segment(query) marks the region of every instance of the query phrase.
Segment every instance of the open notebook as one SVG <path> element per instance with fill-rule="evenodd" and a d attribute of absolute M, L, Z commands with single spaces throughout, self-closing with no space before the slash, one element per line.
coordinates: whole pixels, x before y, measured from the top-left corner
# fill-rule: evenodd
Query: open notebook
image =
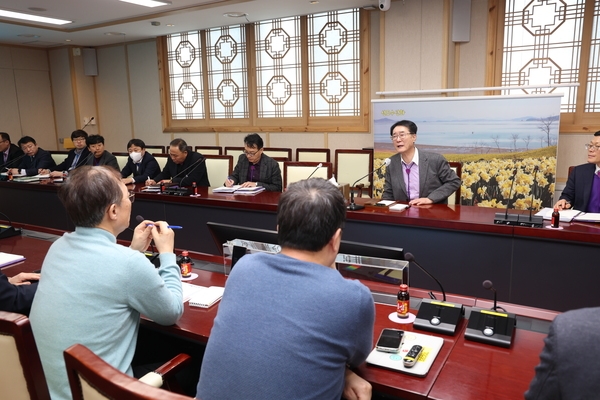
<path fill-rule="evenodd" d="M 224 291 L 224 287 L 214 286 L 208 287 L 182 282 L 183 294 L 183 302 L 189 301 L 190 306 L 206 308 L 210 307 L 221 299 Z"/>

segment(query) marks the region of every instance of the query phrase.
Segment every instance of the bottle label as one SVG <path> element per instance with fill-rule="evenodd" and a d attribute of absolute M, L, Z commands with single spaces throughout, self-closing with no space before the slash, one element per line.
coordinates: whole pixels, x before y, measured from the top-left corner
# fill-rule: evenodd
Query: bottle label
<path fill-rule="evenodd" d="M 407 300 L 399 300 L 397 304 L 397 316 L 400 318 L 407 318 L 409 313 L 409 301 Z"/>
<path fill-rule="evenodd" d="M 186 262 L 184 262 L 180 265 L 182 277 L 187 277 L 191 276 L 191 270 L 192 272 L 191 264 Z"/>

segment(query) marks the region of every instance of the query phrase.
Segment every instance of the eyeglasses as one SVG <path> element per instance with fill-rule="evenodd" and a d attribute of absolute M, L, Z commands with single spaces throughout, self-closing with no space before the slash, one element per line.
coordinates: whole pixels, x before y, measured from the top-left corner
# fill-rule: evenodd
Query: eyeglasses
<path fill-rule="evenodd" d="M 135 192 L 134 192 L 130 190 L 129 192 L 128 190 L 128 197 L 131 203 L 133 203 L 135 199 Z"/>
<path fill-rule="evenodd" d="M 249 157 L 252 157 L 256 155 L 260 150 L 252 152 L 247 152 L 249 151 L 244 150 L 244 154 Z"/>
<path fill-rule="evenodd" d="M 80 137 L 72 139 L 73 142 L 83 142 L 81 141 L 85 142 L 86 140 L 86 139 L 82 137 Z"/>
<path fill-rule="evenodd" d="M 414 134 L 412 133 L 403 133 L 399 134 L 396 134 L 391 136 L 391 141 L 399 139 L 403 140 L 408 137 L 408 136 Z"/>
<path fill-rule="evenodd" d="M 596 151 L 600 150 L 600 146 L 595 145 L 591 144 L 586 144 L 584 145 L 586 149 L 586 150 L 590 151 L 588 150 Z"/>

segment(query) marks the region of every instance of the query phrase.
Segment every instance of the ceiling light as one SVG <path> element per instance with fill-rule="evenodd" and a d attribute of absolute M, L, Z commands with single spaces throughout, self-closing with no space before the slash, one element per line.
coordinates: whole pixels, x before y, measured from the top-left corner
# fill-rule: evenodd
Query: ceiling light
<path fill-rule="evenodd" d="M 233 18 L 242 18 L 247 16 L 249 14 L 242 12 L 226 12 L 228 13 L 224 13 L 223 16 Z"/>
<path fill-rule="evenodd" d="M 317 0 L 311 0 L 310 3 L 312 5 L 319 4 L 319 1 Z"/>
<path fill-rule="evenodd" d="M 104 34 L 104 35 L 109 36 L 124 36 L 127 34 L 120 32 L 107 32 L 105 33 Z"/>
<path fill-rule="evenodd" d="M 59 19 L 39 16 L 35 15 L 16 12 L 5 10 L 0 10 L 0 17 L 4 17 L 8 18 L 24 20 L 45 23 L 49 24 L 62 25 L 72 23 L 73 21 Z"/>
<path fill-rule="evenodd" d="M 157 7 L 161 6 L 170 5 L 173 3 L 171 1 L 163 0 L 120 0 L 120 1 L 147 7 Z"/>

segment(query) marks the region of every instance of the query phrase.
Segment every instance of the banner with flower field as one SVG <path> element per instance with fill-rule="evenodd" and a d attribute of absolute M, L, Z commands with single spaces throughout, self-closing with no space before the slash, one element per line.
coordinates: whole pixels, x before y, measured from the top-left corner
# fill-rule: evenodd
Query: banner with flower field
<path fill-rule="evenodd" d="M 554 192 L 561 94 L 544 95 L 456 97 L 446 98 L 412 98 L 372 100 L 375 164 L 375 168 L 381 166 L 384 159 L 396 154 L 390 135 L 390 127 L 396 122 L 404 119 L 413 121 L 418 127 L 416 147 L 421 150 L 441 153 L 449 161 L 462 162 L 461 204 L 503 208 L 507 205 L 514 172 L 516 170 L 511 206 L 517 209 L 551 207 Z M 385 172 L 384 166 L 374 177 L 374 197 L 382 197 Z"/>

